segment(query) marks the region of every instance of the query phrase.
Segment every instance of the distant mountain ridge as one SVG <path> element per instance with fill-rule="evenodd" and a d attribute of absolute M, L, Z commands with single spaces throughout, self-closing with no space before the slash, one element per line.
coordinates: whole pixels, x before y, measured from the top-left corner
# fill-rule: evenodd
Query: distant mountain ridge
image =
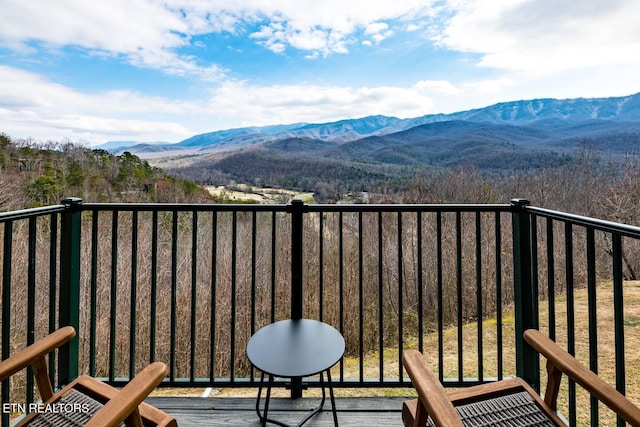
<path fill-rule="evenodd" d="M 421 171 L 436 171 L 455 167 L 474 168 L 499 176 L 571 164 L 586 148 L 596 162 L 600 159 L 616 162 L 623 160 L 627 154 L 640 154 L 640 94 L 627 97 L 565 100 L 543 99 L 502 103 L 488 107 L 449 114 L 429 115 L 411 119 L 375 116 L 317 124 L 301 124 L 235 129 L 198 135 L 172 146 L 159 147 L 159 152 L 151 153 L 149 145 L 131 148 L 145 150 L 138 156 L 156 159 L 156 165 L 175 175 L 202 183 L 229 183 L 238 182 L 324 193 L 342 188 L 364 191 L 391 184 L 403 186 Z"/>
<path fill-rule="evenodd" d="M 299 123 L 258 127 L 250 127 L 222 130 L 197 135 L 175 144 L 162 144 L 157 146 L 157 151 L 168 151 L 169 147 L 176 151 L 210 151 L 229 150 L 292 138 L 304 138 L 341 143 L 345 143 L 367 137 L 392 134 L 426 124 L 442 122 L 479 122 L 491 124 L 530 125 L 536 121 L 542 126 L 549 126 L 549 123 L 576 124 L 596 120 L 604 120 L 619 123 L 624 122 L 633 123 L 640 122 L 640 93 L 631 96 L 605 98 L 547 99 L 540 99 L 505 102 L 486 107 L 448 114 L 435 114 L 407 119 L 378 115 L 326 123 Z M 140 146 L 122 143 L 118 146 L 120 151 L 126 149 L 134 153 L 143 154 L 153 152 L 155 144 L 144 144 Z M 107 143 L 112 150 L 114 143 Z"/>
<path fill-rule="evenodd" d="M 506 123 L 519 124 L 542 119 L 558 119 L 577 122 L 596 119 L 618 121 L 640 121 L 640 94 L 630 96 L 610 98 L 584 98 L 560 100 L 554 99 L 539 99 L 528 101 L 519 101 L 500 103 L 489 107 L 452 114 L 456 119 L 497 123 Z"/>

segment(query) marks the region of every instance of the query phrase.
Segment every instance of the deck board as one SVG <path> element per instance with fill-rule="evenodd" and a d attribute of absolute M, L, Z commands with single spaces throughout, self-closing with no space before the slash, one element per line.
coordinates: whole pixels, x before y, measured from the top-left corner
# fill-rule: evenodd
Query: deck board
<path fill-rule="evenodd" d="M 146 401 L 176 417 L 179 427 L 210 426 L 224 427 L 241 426 L 258 427 L 260 424 L 255 409 L 255 399 L 251 398 L 149 397 Z M 373 398 L 336 398 L 339 426 L 344 427 L 359 427 L 373 425 L 380 427 L 402 427 L 401 412 L 403 398 Z M 295 425 L 310 410 L 318 404 L 319 398 L 305 398 L 292 400 L 287 398 L 273 398 L 270 406 L 269 417 Z M 327 398 L 323 411 L 312 418 L 304 426 L 319 427 L 333 426 L 333 419 L 330 409 L 330 402 Z"/>

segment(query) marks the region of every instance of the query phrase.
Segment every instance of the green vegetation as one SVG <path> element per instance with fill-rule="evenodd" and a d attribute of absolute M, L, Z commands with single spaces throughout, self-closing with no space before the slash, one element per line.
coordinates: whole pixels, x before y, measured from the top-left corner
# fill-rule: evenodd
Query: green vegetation
<path fill-rule="evenodd" d="M 100 149 L 92 149 L 68 142 L 58 143 L 39 143 L 29 140 L 12 141 L 6 134 L 0 134 L 0 210 L 18 209 L 59 203 L 64 197 L 79 197 L 91 202 L 199 202 L 211 200 L 207 192 L 197 184 L 191 181 L 170 176 L 129 152 L 117 156 Z"/>

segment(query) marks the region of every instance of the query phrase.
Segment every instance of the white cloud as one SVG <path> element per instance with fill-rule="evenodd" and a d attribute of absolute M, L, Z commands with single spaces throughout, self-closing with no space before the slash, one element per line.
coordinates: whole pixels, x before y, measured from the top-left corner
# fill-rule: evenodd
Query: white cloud
<path fill-rule="evenodd" d="M 640 66 L 640 27 L 635 23 L 640 13 L 640 2 L 633 0 L 586 0 L 578 2 L 571 0 L 401 0 L 385 2 L 329 0 L 321 1 L 281 0 L 266 2 L 262 0 L 239 0 L 223 3 L 204 0 L 113 0 L 106 2 L 92 2 L 81 0 L 61 0 L 54 2 L 37 2 L 33 0 L 5 0 L 0 17 L 0 45 L 16 50 L 37 52 L 37 46 L 74 46 L 105 55 L 122 56 L 135 66 L 160 69 L 169 74 L 194 76 L 207 80 L 222 80 L 229 72 L 211 63 L 203 63 L 192 57 L 180 55 L 180 49 L 195 42 L 193 36 L 225 31 L 232 35 L 249 34 L 256 42 L 277 53 L 295 49 L 307 52 L 308 58 L 348 52 L 351 45 L 360 44 L 372 46 L 392 36 L 394 31 L 427 32 L 437 44 L 449 50 L 480 54 L 478 65 L 535 76 L 579 68 L 616 64 L 620 66 Z"/>
<path fill-rule="evenodd" d="M 194 75 L 205 80 L 219 80 L 225 72 L 216 66 L 198 64 L 194 58 L 179 55 L 176 50 L 188 45 L 190 36 L 197 32 L 198 24 L 152 0 L 112 0 L 108 2 L 90 2 L 74 0 L 61 0 L 54 2 L 35 2 L 31 0 L 20 1 L 10 0 L 10 5 L 3 5 L 3 12 L 0 18 L 0 45 L 26 53 L 36 53 L 33 43 L 50 49 L 69 46 L 85 49 L 95 54 L 110 56 L 122 56 L 135 66 L 160 69 L 169 74 Z"/>
<path fill-rule="evenodd" d="M 110 91 L 88 94 L 79 92 L 32 73 L 0 65 L 0 131 L 15 137 L 32 137 L 43 140 L 68 138 L 96 143 L 118 139 L 146 141 L 162 140 L 175 142 L 198 133 L 232 127 L 299 122 L 322 122 L 378 114 L 412 117 L 422 115 L 433 111 L 435 98 L 443 93 L 456 94 L 456 88 L 446 82 L 438 81 L 433 82 L 423 81 L 407 88 L 395 86 L 367 87 L 326 86 L 302 84 L 259 86 L 229 81 L 212 90 L 205 100 L 181 101 L 155 96 L 146 96 L 130 91 Z"/>
<path fill-rule="evenodd" d="M 36 74 L 0 65 L 0 131 L 17 138 L 31 137 L 43 140 L 68 138 L 75 141 L 83 140 L 95 144 L 111 140 L 164 141 L 177 142 L 196 134 L 235 127 L 300 122 L 316 123 L 381 114 L 403 118 L 439 113 L 447 113 L 485 106 L 502 101 L 540 97 L 611 96 L 629 94 L 628 87 L 623 84 L 606 88 L 596 83 L 603 78 L 597 73 L 591 80 L 582 80 L 571 74 L 563 74 L 550 79 L 519 79 L 507 76 L 482 80 L 478 79 L 455 83 L 445 80 L 422 80 L 406 86 L 365 86 L 355 87 L 299 83 L 295 84 L 260 86 L 238 81 L 226 81 L 207 91 L 203 91 L 200 99 L 187 101 L 158 96 L 147 96 L 128 90 L 83 93 L 53 82 Z M 586 93 L 575 88 L 592 87 L 600 92 Z M 628 69 L 626 78 L 636 78 L 636 73 Z"/>
<path fill-rule="evenodd" d="M 262 87 L 239 82 L 228 82 L 213 92 L 208 104 L 208 109 L 212 115 L 225 115 L 229 117 L 240 117 L 244 119 L 237 125 L 263 125 L 279 123 L 308 122 L 316 123 L 379 114 L 412 117 L 428 113 L 434 106 L 433 96 L 437 91 L 428 90 L 424 82 L 408 88 L 394 86 L 366 87 L 353 88 L 349 87 L 309 85 L 278 85 Z"/>
<path fill-rule="evenodd" d="M 114 139 L 137 139 L 150 141 L 172 139 L 181 139 L 191 135 L 190 131 L 176 121 L 168 120 L 190 112 L 196 107 L 184 103 L 156 97 L 145 97 L 130 91 L 114 91 L 92 94 L 84 94 L 46 80 L 37 75 L 5 66 L 0 66 L 0 110 L 1 131 L 16 137 L 31 137 L 44 140 L 69 138 L 73 140 L 84 140 L 98 142 Z"/>
<path fill-rule="evenodd" d="M 3 23 L 0 33 L 1 41 L 19 43 L 35 40 L 56 46 L 73 45 L 106 52 L 130 54 L 146 48 L 155 49 L 180 47 L 189 41 L 184 37 L 189 30 L 187 24 L 179 16 L 151 1 L 138 1 L 114 0 L 107 2 L 86 2 L 74 0 L 60 0 L 54 3 L 48 2 L 20 1 L 10 0 L 11 5 L 3 7 Z"/>
<path fill-rule="evenodd" d="M 344 53 L 346 50 L 342 44 L 333 42 L 331 38 L 331 34 L 316 28 L 296 29 L 285 23 L 277 22 L 271 22 L 270 24 L 262 26 L 260 30 L 251 34 L 251 38 L 258 40 L 258 42 L 275 53 L 281 53 L 286 50 L 287 44 L 297 49 L 307 51 L 326 54 L 333 53 Z"/>
<path fill-rule="evenodd" d="M 366 26 L 365 30 L 365 34 L 368 35 L 373 35 L 378 34 L 387 30 L 389 26 L 388 25 L 387 23 L 381 22 L 376 22 L 370 24 Z"/>
<path fill-rule="evenodd" d="M 635 18 L 640 15 L 640 3 L 633 0 L 614 0 L 607 2 L 592 0 L 577 2 L 570 0 L 456 0 L 447 2 L 453 16 L 434 39 L 444 47 L 457 51 L 479 53 L 482 57 L 479 65 L 499 69 L 519 72 L 530 76 L 537 76 L 576 69 L 609 65 L 640 67 L 640 29 Z"/>
<path fill-rule="evenodd" d="M 420 92 L 431 94 L 461 95 L 463 94 L 463 90 L 455 86 L 448 81 L 442 80 L 426 80 L 417 82 L 413 87 L 416 90 Z"/>
<path fill-rule="evenodd" d="M 414 19 L 430 14 L 434 0 L 400 0 L 392 2 L 372 2 L 364 0 L 345 2 L 341 0 L 327 0 L 322 2 L 302 1 L 288 1 L 270 2 L 269 6 L 263 5 L 254 9 L 256 18 L 265 18 L 270 22 L 275 15 L 284 23 L 284 30 L 276 34 L 264 34 L 260 31 L 253 34 L 257 40 L 266 36 L 265 43 L 279 42 L 279 46 L 316 51 L 326 55 L 334 53 L 347 53 L 350 45 L 356 42 L 355 35 L 358 29 L 364 29 L 366 34 L 378 42 L 393 35 L 384 21 L 400 19 Z M 241 2 L 238 7 L 250 9 L 249 2 Z"/>
<path fill-rule="evenodd" d="M 191 37 L 210 33 L 225 32 L 236 35 L 250 30 L 252 26 L 259 25 L 260 29 L 253 32 L 252 37 L 269 49 L 279 53 L 290 48 L 322 54 L 346 53 L 349 45 L 355 42 L 354 35 L 358 29 L 378 25 L 383 21 L 401 18 L 407 19 L 428 14 L 433 0 L 399 0 L 392 2 L 383 2 L 328 0 L 322 2 L 285 0 L 266 2 L 258 0 L 240 0 L 230 3 L 190 0 L 167 0 L 162 2 L 153 0 L 111 0 L 107 2 L 93 2 L 82 0 L 61 0 L 54 2 L 36 2 L 32 0 L 6 0 L 0 18 L 0 45 L 26 52 L 33 49 L 33 41 L 49 46 L 74 46 L 110 55 L 124 55 L 133 65 L 164 69 L 168 72 L 201 75 L 218 78 L 224 73 L 211 64 L 199 64 L 192 58 L 180 56 L 175 52 L 191 43 Z M 378 39 L 389 37 L 391 32 L 376 32 L 374 36 Z"/>
<path fill-rule="evenodd" d="M 389 29 L 389 24 L 382 22 L 376 22 L 366 26 L 364 33 L 372 38 L 374 42 L 379 43 L 385 39 L 390 37 L 393 35 L 393 31 Z"/>

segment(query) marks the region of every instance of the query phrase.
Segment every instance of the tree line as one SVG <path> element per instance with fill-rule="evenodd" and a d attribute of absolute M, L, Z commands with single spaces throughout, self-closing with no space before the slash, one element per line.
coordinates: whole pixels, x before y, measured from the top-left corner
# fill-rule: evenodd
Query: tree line
<path fill-rule="evenodd" d="M 93 149 L 71 142 L 42 142 L 21 139 L 13 140 L 5 134 L 0 134 L 0 211 L 56 204 L 66 197 L 80 197 L 91 202 L 194 202 L 207 200 L 208 195 L 201 187 L 192 181 L 174 177 L 155 167 L 128 152 L 118 155 L 114 155 L 102 149 Z"/>

